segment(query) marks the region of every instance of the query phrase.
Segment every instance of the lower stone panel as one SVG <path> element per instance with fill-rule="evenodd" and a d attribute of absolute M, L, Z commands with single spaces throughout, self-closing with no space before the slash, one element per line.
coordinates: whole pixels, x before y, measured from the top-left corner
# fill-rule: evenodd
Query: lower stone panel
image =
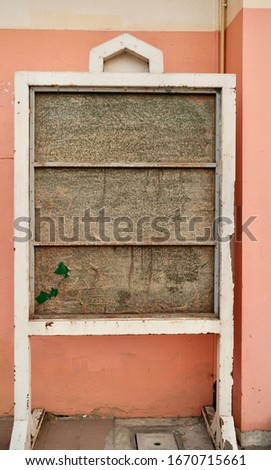
<path fill-rule="evenodd" d="M 214 246 L 159 246 L 153 247 L 147 246 L 127 246 L 115 247 L 109 246 L 75 247 L 35 247 L 35 299 L 42 292 L 51 292 L 51 289 L 57 289 L 59 293 L 41 304 L 35 301 L 35 314 L 39 316 L 48 316 L 57 317 L 91 315 L 123 314 L 180 313 L 213 313 Z M 54 273 L 60 262 L 69 268 L 68 278 Z"/>

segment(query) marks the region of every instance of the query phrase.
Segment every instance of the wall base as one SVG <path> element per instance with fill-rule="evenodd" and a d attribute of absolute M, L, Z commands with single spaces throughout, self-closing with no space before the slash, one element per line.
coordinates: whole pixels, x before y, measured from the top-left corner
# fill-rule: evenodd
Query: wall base
<path fill-rule="evenodd" d="M 262 447 L 271 446 L 271 430 L 269 431 L 253 430 L 255 431 L 240 431 L 237 427 L 236 430 L 236 434 L 239 445 L 243 448 L 252 447 Z"/>

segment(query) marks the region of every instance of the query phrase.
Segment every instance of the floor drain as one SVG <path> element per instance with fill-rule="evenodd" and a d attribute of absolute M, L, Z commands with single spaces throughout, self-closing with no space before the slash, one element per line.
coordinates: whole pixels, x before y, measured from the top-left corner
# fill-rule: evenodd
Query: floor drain
<path fill-rule="evenodd" d="M 177 450 L 183 448 L 181 439 L 179 433 L 176 431 L 172 432 L 147 432 L 143 433 L 143 432 L 136 433 L 136 437 L 137 447 L 138 450 Z"/>

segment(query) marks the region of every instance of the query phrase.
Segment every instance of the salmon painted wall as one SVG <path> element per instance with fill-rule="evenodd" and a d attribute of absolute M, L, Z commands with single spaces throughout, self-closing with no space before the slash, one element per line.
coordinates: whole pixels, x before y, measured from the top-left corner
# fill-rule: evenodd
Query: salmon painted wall
<path fill-rule="evenodd" d="M 271 191 L 270 187 L 271 175 L 271 160 L 270 119 L 271 99 L 270 88 L 271 66 L 270 56 L 271 34 L 271 4 L 269 9 L 256 9 L 244 10 L 243 30 L 244 34 L 243 57 L 243 219 L 246 220 L 251 215 L 256 215 L 257 219 L 253 224 L 254 234 L 258 241 L 251 243 L 246 236 L 243 241 L 243 290 L 242 347 L 242 378 L 243 382 L 242 415 L 242 430 L 259 429 L 271 430 L 271 280 L 271 245 L 270 241 L 271 225 Z"/>
<path fill-rule="evenodd" d="M 214 338 L 209 335 L 196 336 L 176 336 L 102 337 L 84 338 L 72 337 L 36 338 L 32 339 L 33 407 L 43 407 L 48 411 L 62 414 L 85 413 L 120 416 L 186 416 L 199 415 L 203 405 L 212 403 L 212 390 L 214 366 Z M 124 31 L 86 31 L 7 29 L 0 31 L 0 62 L 1 66 L 0 99 L 0 138 L 1 210 L 2 232 L 0 274 L 1 278 L 0 355 L 0 414 L 12 414 L 13 410 L 13 245 L 12 241 L 13 227 L 13 89 L 14 71 L 19 70 L 68 71 L 88 71 L 89 49 L 117 35 Z M 154 31 L 148 32 L 128 31 L 137 37 L 163 50 L 166 72 L 217 72 L 218 62 L 218 34 L 214 31 L 178 32 Z"/>
<path fill-rule="evenodd" d="M 249 227 L 258 241 L 253 242 L 244 233 L 242 243 L 235 243 L 235 354 L 234 381 L 234 415 L 236 425 L 243 431 L 257 430 L 271 430 L 271 344 L 270 340 L 271 320 L 270 312 L 271 308 L 271 255 L 269 231 L 271 227 L 270 215 L 271 199 L 270 183 L 271 175 L 270 157 L 271 153 L 270 128 L 270 118 L 271 100 L 270 89 L 271 65 L 270 60 L 271 28 L 271 6 L 269 1 L 269 8 L 245 8 L 240 11 L 227 28 L 226 41 L 226 72 L 237 73 L 237 170 L 236 203 L 238 207 L 239 226 L 252 216 L 258 217 Z M 252 5 L 251 0 L 249 6 L 258 6 L 257 1 Z M 263 7 L 268 5 L 268 2 L 261 2 Z M 242 217 L 239 209 L 242 205 Z"/>
<path fill-rule="evenodd" d="M 174 0 L 170 3 L 166 0 L 156 0 L 156 9 L 144 8 L 142 0 L 129 0 L 129 10 L 123 15 L 123 9 L 128 4 L 127 0 L 119 0 L 113 15 L 110 11 L 110 0 L 100 2 L 98 10 L 96 0 L 66 0 L 65 16 L 61 10 L 61 0 L 41 0 L 35 2 L 24 0 L 0 1 L 1 10 L 0 21 L 0 36 L 0 200 L 1 229 L 0 260 L 0 414 L 12 414 L 13 410 L 13 125 L 13 80 L 15 70 L 74 71 L 87 71 L 89 49 L 126 31 L 164 50 L 165 72 L 218 72 L 217 0 Z M 229 2 L 226 40 L 226 72 L 237 73 L 237 173 L 236 198 L 238 220 L 243 222 L 251 215 L 258 215 L 251 228 L 258 241 L 253 243 L 245 236 L 235 244 L 235 321 L 234 414 L 236 425 L 242 430 L 271 429 L 271 375 L 270 306 L 271 254 L 269 238 L 271 197 L 270 186 L 270 115 L 271 101 L 269 90 L 270 74 L 271 15 L 270 0 L 233 0 Z M 202 406 L 212 402 L 215 341 L 211 335 L 170 337 L 164 336 L 69 338 L 34 338 L 32 342 L 33 405 L 60 414 L 87 413 L 121 416 L 158 416 L 199 415 Z M 144 20 L 134 13 L 133 7 L 144 9 Z"/>

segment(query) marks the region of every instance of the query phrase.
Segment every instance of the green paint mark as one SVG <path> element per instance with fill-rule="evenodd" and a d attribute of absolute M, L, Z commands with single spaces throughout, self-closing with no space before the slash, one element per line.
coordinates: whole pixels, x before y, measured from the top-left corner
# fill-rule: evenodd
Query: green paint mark
<path fill-rule="evenodd" d="M 42 304 L 53 297 L 56 297 L 58 294 L 58 289 L 52 288 L 51 287 L 51 291 L 49 293 L 42 291 L 40 293 L 36 298 L 35 300 L 39 303 L 37 304 Z"/>
<path fill-rule="evenodd" d="M 57 268 L 54 272 L 54 273 L 58 275 L 63 275 L 65 279 L 66 278 L 68 277 L 68 272 L 70 271 L 68 267 L 62 262 L 60 262 Z"/>
<path fill-rule="evenodd" d="M 43 291 L 42 290 L 38 296 L 37 296 L 35 300 L 39 303 L 37 304 L 42 304 L 48 300 L 50 299 L 49 295 L 47 295 L 49 294 Z"/>
<path fill-rule="evenodd" d="M 35 300 L 36 300 L 38 304 L 42 304 L 47 301 L 53 297 L 56 297 L 58 294 L 58 289 L 54 288 L 51 288 L 51 290 L 49 293 L 44 291 L 41 291 L 39 295 L 37 296 Z M 63 275 L 65 279 L 66 278 L 68 277 L 69 268 L 62 262 L 60 262 L 57 268 L 54 272 L 54 273 L 58 275 Z"/>
<path fill-rule="evenodd" d="M 165 92 L 167 93 L 171 93 L 172 91 L 173 90 L 169 88 L 165 88 Z"/>
<path fill-rule="evenodd" d="M 52 288 L 50 294 L 49 293 L 50 297 L 56 297 L 58 294 L 58 289 Z"/>

